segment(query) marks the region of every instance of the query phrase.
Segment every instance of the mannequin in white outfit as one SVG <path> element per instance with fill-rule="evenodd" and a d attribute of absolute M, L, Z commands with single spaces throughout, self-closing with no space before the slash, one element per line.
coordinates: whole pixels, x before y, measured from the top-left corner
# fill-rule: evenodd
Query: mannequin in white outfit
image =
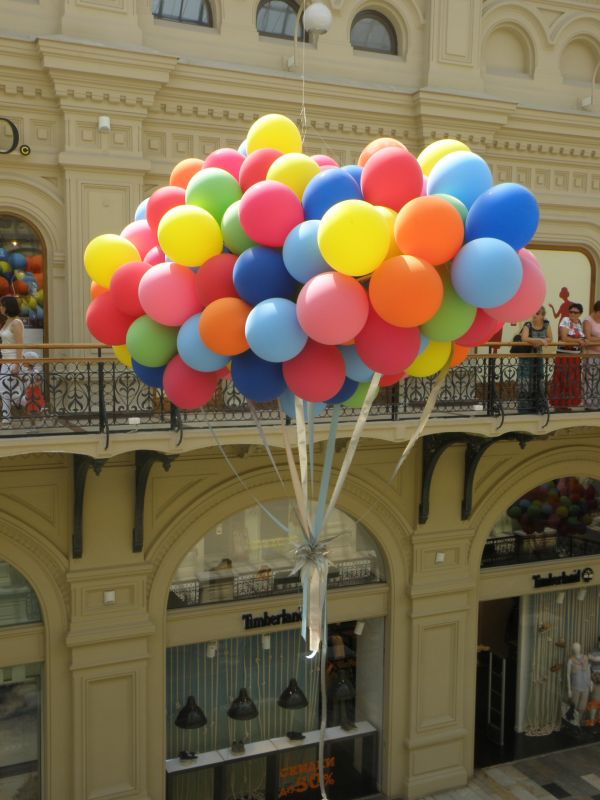
<path fill-rule="evenodd" d="M 585 710 L 587 705 L 589 694 L 593 687 L 592 685 L 590 663 L 587 655 L 582 654 L 580 643 L 573 643 L 571 650 L 571 655 L 567 663 L 567 682 L 568 696 L 571 701 L 573 706 L 581 715 Z"/>
<path fill-rule="evenodd" d="M 19 377 L 20 371 L 20 364 L 15 362 L 21 360 L 22 351 L 10 346 L 23 344 L 24 338 L 24 327 L 22 322 L 19 318 L 19 306 L 16 298 L 10 294 L 0 298 L 0 311 L 6 318 L 0 332 L 2 340 L 2 359 L 16 359 L 12 364 L 3 362 L 0 366 L 0 397 L 2 405 L 2 424 L 10 424 L 11 418 L 11 404 L 19 401 L 22 390 L 21 382 Z"/>

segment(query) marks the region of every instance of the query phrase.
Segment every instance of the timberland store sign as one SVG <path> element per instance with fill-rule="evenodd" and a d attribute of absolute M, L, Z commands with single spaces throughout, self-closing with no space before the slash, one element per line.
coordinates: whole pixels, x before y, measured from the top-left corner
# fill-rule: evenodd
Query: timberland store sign
<path fill-rule="evenodd" d="M 545 575 L 537 574 L 532 576 L 535 588 L 540 588 L 558 585 L 573 584 L 581 582 L 588 583 L 593 579 L 594 573 L 592 567 L 588 567 L 583 569 L 576 569 L 569 573 L 564 571 L 555 574 L 551 572 Z"/>
<path fill-rule="evenodd" d="M 251 614 L 242 614 L 241 617 L 244 623 L 245 630 L 267 627 L 300 622 L 302 618 L 299 610 L 295 611 L 289 612 L 284 608 L 279 613 L 271 614 L 265 611 L 262 615 L 255 616 Z"/>
<path fill-rule="evenodd" d="M 13 121 L 8 118 L 0 116 L 0 155 L 6 155 L 12 153 L 18 148 L 21 155 L 29 155 L 31 151 L 29 146 L 23 143 L 19 147 L 20 139 L 20 135 L 17 127 Z"/>

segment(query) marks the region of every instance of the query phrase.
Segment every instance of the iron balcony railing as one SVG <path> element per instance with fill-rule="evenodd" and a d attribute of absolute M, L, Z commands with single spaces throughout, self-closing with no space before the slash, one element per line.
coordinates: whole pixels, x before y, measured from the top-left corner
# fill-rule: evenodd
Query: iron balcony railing
<path fill-rule="evenodd" d="M 596 555 L 600 554 L 600 542 L 595 534 L 583 534 L 579 535 L 569 533 L 562 535 L 555 531 L 553 532 L 533 533 L 517 532 L 511 535 L 505 535 L 488 538 L 484 547 L 481 563 L 481 568 L 503 566 L 541 561 Z"/>
<path fill-rule="evenodd" d="M 256 425 L 253 411 L 231 382 L 222 381 L 213 399 L 203 409 L 184 411 L 172 405 L 161 390 L 151 388 L 142 383 L 133 372 L 115 359 L 110 348 L 92 348 L 88 345 L 28 345 L 22 349 L 36 349 L 43 358 L 25 361 L 0 360 L 0 395 L 3 413 L 2 436 L 115 433 L 133 429 L 181 431 L 185 429 L 205 428 L 208 422 L 215 427 Z M 560 355 L 560 362 L 555 354 L 520 355 L 498 352 L 473 354 L 448 373 L 436 402 L 433 417 L 499 417 L 520 413 L 543 415 L 600 409 L 600 355 Z M 408 377 L 394 386 L 381 389 L 370 412 L 371 420 L 396 420 L 417 418 L 425 405 L 434 381 L 433 377 L 420 379 Z M 257 405 L 258 416 L 264 424 L 278 422 L 279 414 L 276 403 Z M 356 409 L 345 408 L 343 413 L 349 419 L 357 414 Z M 7 373 L 17 363 L 17 375 Z"/>

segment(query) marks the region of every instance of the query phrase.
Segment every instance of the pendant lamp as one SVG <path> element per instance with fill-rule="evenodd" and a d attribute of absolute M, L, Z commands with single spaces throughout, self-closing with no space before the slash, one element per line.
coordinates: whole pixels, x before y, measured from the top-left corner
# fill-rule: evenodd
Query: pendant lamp
<path fill-rule="evenodd" d="M 307 699 L 303 692 L 300 688 L 295 678 L 291 678 L 287 687 L 281 694 L 277 702 L 279 706 L 293 712 L 299 709 L 305 708 L 308 704 Z M 305 738 L 303 733 L 295 730 L 291 730 L 286 733 L 289 740 L 300 740 Z"/>

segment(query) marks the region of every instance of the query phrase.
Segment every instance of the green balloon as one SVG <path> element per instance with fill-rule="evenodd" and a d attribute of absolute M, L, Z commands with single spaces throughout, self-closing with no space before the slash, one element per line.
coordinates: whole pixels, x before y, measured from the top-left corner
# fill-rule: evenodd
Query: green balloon
<path fill-rule="evenodd" d="M 370 385 L 370 381 L 359 383 L 352 396 L 342 402 L 342 405 L 351 408 L 361 408 Z"/>
<path fill-rule="evenodd" d="M 130 325 L 126 338 L 127 347 L 133 360 L 144 366 L 151 367 L 159 367 L 165 365 L 177 352 L 177 340 L 178 328 L 164 326 L 154 321 L 148 316 L 141 316 Z"/>
<path fill-rule="evenodd" d="M 456 208 L 460 214 L 464 223 L 466 219 L 468 213 L 468 209 L 459 199 L 454 197 L 450 195 L 441 193 L 434 196 L 439 197 L 444 199 Z"/>
<path fill-rule="evenodd" d="M 230 173 L 222 169 L 210 167 L 201 170 L 192 177 L 187 186 L 185 199 L 187 204 L 198 206 L 209 212 L 220 225 L 224 214 L 231 204 L 241 199 L 242 191 L 240 184 Z"/>
<path fill-rule="evenodd" d="M 436 314 L 427 322 L 421 326 L 421 332 L 430 339 L 436 341 L 452 341 L 462 336 L 472 325 L 476 315 L 477 308 L 461 299 L 453 288 L 448 270 L 444 268 L 439 270 L 444 284 L 444 294 L 442 304 Z"/>
<path fill-rule="evenodd" d="M 250 239 L 242 227 L 239 218 L 239 207 L 240 201 L 236 201 L 227 208 L 223 216 L 221 223 L 221 229 L 225 246 L 233 253 L 237 255 L 250 248 L 256 246 L 257 243 Z"/>

